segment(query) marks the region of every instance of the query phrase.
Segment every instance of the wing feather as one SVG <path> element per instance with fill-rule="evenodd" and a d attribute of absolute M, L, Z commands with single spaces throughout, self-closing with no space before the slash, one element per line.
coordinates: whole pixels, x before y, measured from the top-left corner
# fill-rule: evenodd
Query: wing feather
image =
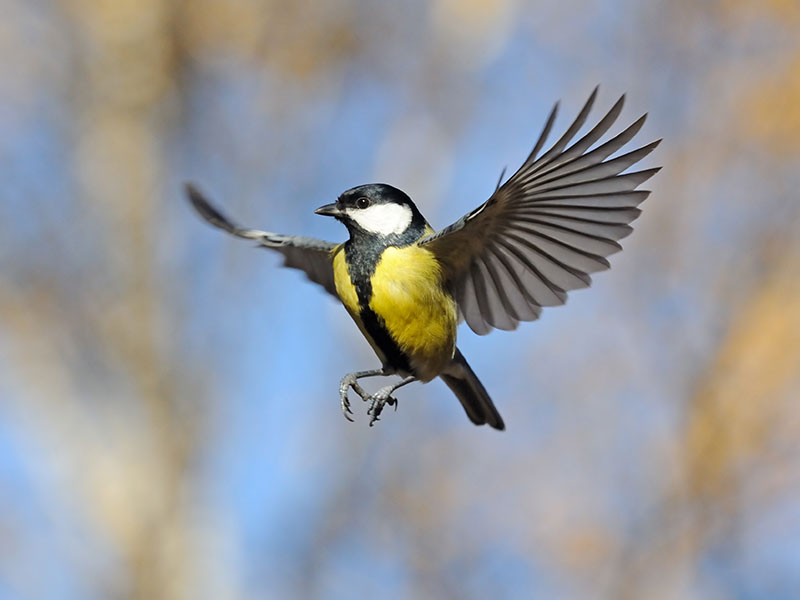
<path fill-rule="evenodd" d="M 549 115 L 545 125 L 534 147 L 524 162 L 520 170 L 531 164 L 535 161 L 536 157 L 546 141 L 554 123 L 558 112 L 559 103 L 557 102 L 554 106 Z"/>
<path fill-rule="evenodd" d="M 528 278 L 526 287 L 529 291 L 533 301 L 539 306 L 556 306 L 564 303 L 566 298 L 565 290 L 575 287 L 580 287 L 582 283 L 581 274 L 574 269 L 522 238 L 510 233 L 509 239 L 516 243 L 512 244 L 504 240 L 498 242 L 523 265 L 529 272 L 525 274 Z"/>
<path fill-rule="evenodd" d="M 562 161 L 539 173 L 537 177 L 548 178 L 582 169 L 586 167 L 595 165 L 600 163 L 630 141 L 641 128 L 646 120 L 646 115 L 644 115 L 619 134 L 611 139 L 590 151 L 575 157 L 568 161 Z"/>
<path fill-rule="evenodd" d="M 488 334 L 492 329 L 483 316 L 476 293 L 474 281 L 472 277 L 464 277 L 462 284 L 462 288 L 457 300 L 460 308 L 465 319 L 471 328 L 480 335 Z"/>
<path fill-rule="evenodd" d="M 461 314 L 476 333 L 485 334 L 494 329 L 514 329 L 520 322 L 538 319 L 542 307 L 563 304 L 569 291 L 591 285 L 590 274 L 610 268 L 607 257 L 622 249 L 618 242 L 632 232 L 630 224 L 641 212 L 638 207 L 649 195 L 648 191 L 635 189 L 658 172 L 658 168 L 625 172 L 658 147 L 660 139 L 610 159 L 639 132 L 646 119 L 646 114 L 605 142 L 595 146 L 619 118 L 625 101 L 624 94 L 588 133 L 570 143 L 586 122 L 597 95 L 596 88 L 567 130 L 541 157 L 537 158 L 552 128 L 558 109 L 558 102 L 554 107 L 535 146 L 522 165 L 487 201 L 451 225 L 419 241 L 436 255 L 453 290 Z"/>
<path fill-rule="evenodd" d="M 598 239 L 618 240 L 627 236 L 632 230 L 631 226 L 604 222 L 600 222 L 573 217 L 571 214 L 564 216 L 553 215 L 543 211 L 534 215 L 521 215 L 514 218 L 516 222 L 541 225 L 544 230 L 550 226 L 564 231 Z"/>
<path fill-rule="evenodd" d="M 278 234 L 259 230 L 240 227 L 224 215 L 192 184 L 187 183 L 184 188 L 192 205 L 207 222 L 235 236 L 256 241 L 260 246 L 272 249 L 283 255 L 283 266 L 303 271 L 309 280 L 322 286 L 331 294 L 338 297 L 335 288 L 332 263 L 332 252 L 338 245 L 328 242 L 306 237 Z"/>
<path fill-rule="evenodd" d="M 494 320 L 492 309 L 489 301 L 489 297 L 485 279 L 481 267 L 481 260 L 476 260 L 471 263 L 471 278 L 477 305 L 479 313 L 483 319 L 488 325 L 492 325 Z"/>
<path fill-rule="evenodd" d="M 561 186 L 603 179 L 618 175 L 648 155 L 659 145 L 660 141 L 656 141 L 643 147 L 607 161 L 588 165 L 576 170 L 560 170 L 550 173 L 538 181 L 536 185 L 528 188 L 529 192 L 548 189 L 547 184 L 556 183 Z"/>
<path fill-rule="evenodd" d="M 492 318 L 490 322 L 493 327 L 504 330 L 511 330 L 515 329 L 518 323 L 515 308 L 510 299 L 504 285 L 499 271 L 491 259 L 492 255 L 487 253 L 487 255 L 481 257 L 482 267 L 486 281 L 486 288 L 490 291 L 489 299 Z"/>
<path fill-rule="evenodd" d="M 635 191 L 607 194 L 579 195 L 548 194 L 545 198 L 519 202 L 517 206 L 532 206 L 541 207 L 558 206 L 595 209 L 599 212 L 603 211 L 629 207 L 635 208 L 649 196 L 650 191 L 639 190 Z"/>
<path fill-rule="evenodd" d="M 518 321 L 528 321 L 536 319 L 541 311 L 540 307 L 533 298 L 527 288 L 528 287 L 524 281 L 524 266 L 504 253 L 502 248 L 498 245 L 490 247 L 489 251 L 493 254 L 495 262 L 499 264 L 497 271 L 501 280 L 500 285 L 507 291 L 509 303 L 513 309 L 513 317 Z"/>
<path fill-rule="evenodd" d="M 590 112 L 596 98 L 599 87 L 596 87 L 574 121 L 560 139 L 532 165 L 532 172 L 539 170 L 546 165 L 555 160 L 561 155 L 563 150 L 584 124 Z"/>
<path fill-rule="evenodd" d="M 620 114 L 624 105 L 626 95 L 622 95 L 608 112 L 598 123 L 598 124 L 562 154 L 557 161 L 553 161 L 545 172 L 551 172 L 561 165 L 568 163 L 579 157 L 605 134 L 616 121 Z"/>

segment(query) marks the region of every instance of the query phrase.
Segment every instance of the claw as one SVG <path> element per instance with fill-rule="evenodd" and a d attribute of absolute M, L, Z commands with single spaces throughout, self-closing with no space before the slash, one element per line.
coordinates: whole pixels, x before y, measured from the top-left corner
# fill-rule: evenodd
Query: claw
<path fill-rule="evenodd" d="M 372 402 L 367 412 L 371 417 L 369 424 L 372 427 L 376 421 L 378 421 L 385 404 L 394 405 L 396 410 L 397 400 L 391 396 L 387 396 L 380 391 L 371 397 Z"/>
<path fill-rule="evenodd" d="M 340 397 L 342 413 L 348 421 L 353 422 L 349 394 L 350 389 L 360 396 L 362 400 L 370 403 L 367 413 L 370 417 L 369 425 L 373 426 L 380 416 L 385 405 L 393 406 L 397 411 L 398 400 L 390 394 L 397 388 L 417 380 L 413 377 L 409 376 L 399 383 L 382 388 L 373 394 L 367 393 L 358 383 L 359 378 L 378 375 L 387 375 L 386 369 L 349 373 L 340 380 Z"/>
<path fill-rule="evenodd" d="M 376 405 L 377 400 L 374 400 L 372 405 L 368 411 L 368 413 L 371 417 L 369 422 L 369 426 L 372 427 L 376 421 L 380 421 L 379 417 L 382 411 L 383 403 L 377 403 Z"/>
<path fill-rule="evenodd" d="M 343 415 L 348 421 L 353 422 L 355 421 L 348 415 L 353 414 L 351 409 L 350 404 L 345 391 L 345 395 L 342 396 L 341 403 L 341 407 Z"/>
<path fill-rule="evenodd" d="M 346 381 L 342 381 L 339 391 L 340 393 L 340 397 L 341 409 L 344 416 L 349 422 L 354 422 L 352 418 L 349 416 L 352 412 L 348 395 L 349 386 Z"/>

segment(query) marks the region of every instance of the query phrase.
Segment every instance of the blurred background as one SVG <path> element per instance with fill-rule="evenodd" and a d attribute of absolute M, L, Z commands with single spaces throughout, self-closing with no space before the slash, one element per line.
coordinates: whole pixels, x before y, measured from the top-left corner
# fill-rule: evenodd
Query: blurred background
<path fill-rule="evenodd" d="M 181 599 L 330 598 L 787 599 L 800 597 L 800 3 L 795 0 L 545 1 L 495 0 L 280 2 L 268 0 L 0 0 L 0 599 Z M 278 268 L 280 257 L 228 237 L 202 223 L 182 198 L 181 182 L 193 179 L 245 226 L 344 240 L 344 228 L 311 212 L 357 183 L 385 180 L 408 191 L 435 227 L 446 225 L 488 197 L 504 165 L 514 171 L 531 148 L 554 101 L 562 99 L 559 135 L 599 82 L 595 122 L 624 91 L 629 99 L 615 132 L 649 110 L 639 144 L 665 137 L 643 166 L 665 166 L 645 187 L 654 190 L 612 270 L 531 325 L 479 338 L 462 326 L 460 346 L 497 402 L 509 429 L 503 433 L 473 426 L 441 381 L 402 389 L 399 408 L 370 429 L 361 402 L 351 425 L 340 414 L 336 385 L 344 372 L 378 365 L 342 307 L 297 272 Z"/>

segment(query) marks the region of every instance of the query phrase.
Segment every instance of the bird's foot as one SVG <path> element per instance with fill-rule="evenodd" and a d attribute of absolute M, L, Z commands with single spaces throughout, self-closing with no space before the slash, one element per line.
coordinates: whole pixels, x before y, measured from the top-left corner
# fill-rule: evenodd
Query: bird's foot
<path fill-rule="evenodd" d="M 396 411 L 398 404 L 398 400 L 390 395 L 395 390 L 395 386 L 389 386 L 382 388 L 368 398 L 371 402 L 370 406 L 367 413 L 371 418 L 368 426 L 372 427 L 375 422 L 378 421 L 383 409 L 384 405 L 394 406 Z"/>
<path fill-rule="evenodd" d="M 341 378 L 339 391 L 340 395 L 341 407 L 344 417 L 349 421 L 353 422 L 353 420 L 350 416 L 352 413 L 348 396 L 349 389 L 351 388 L 366 402 L 371 396 L 357 383 L 357 373 L 350 373 Z"/>

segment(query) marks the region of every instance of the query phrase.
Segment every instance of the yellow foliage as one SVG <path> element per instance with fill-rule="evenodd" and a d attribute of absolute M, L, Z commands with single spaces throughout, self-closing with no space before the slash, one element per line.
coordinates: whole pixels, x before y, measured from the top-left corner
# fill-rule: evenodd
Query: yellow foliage
<path fill-rule="evenodd" d="M 689 489 L 703 496 L 713 496 L 727 493 L 739 471 L 768 452 L 770 440 L 779 420 L 786 417 L 787 402 L 800 384 L 800 263 L 795 259 L 770 275 L 733 319 L 730 328 L 710 369 L 705 373 L 691 402 L 685 451 L 687 456 Z"/>
<path fill-rule="evenodd" d="M 776 75 L 768 75 L 764 81 L 759 79 L 752 92 L 743 99 L 739 113 L 739 123 L 743 131 L 763 144 L 771 152 L 777 155 L 785 155 L 800 151 L 800 54 L 790 64 Z"/>

